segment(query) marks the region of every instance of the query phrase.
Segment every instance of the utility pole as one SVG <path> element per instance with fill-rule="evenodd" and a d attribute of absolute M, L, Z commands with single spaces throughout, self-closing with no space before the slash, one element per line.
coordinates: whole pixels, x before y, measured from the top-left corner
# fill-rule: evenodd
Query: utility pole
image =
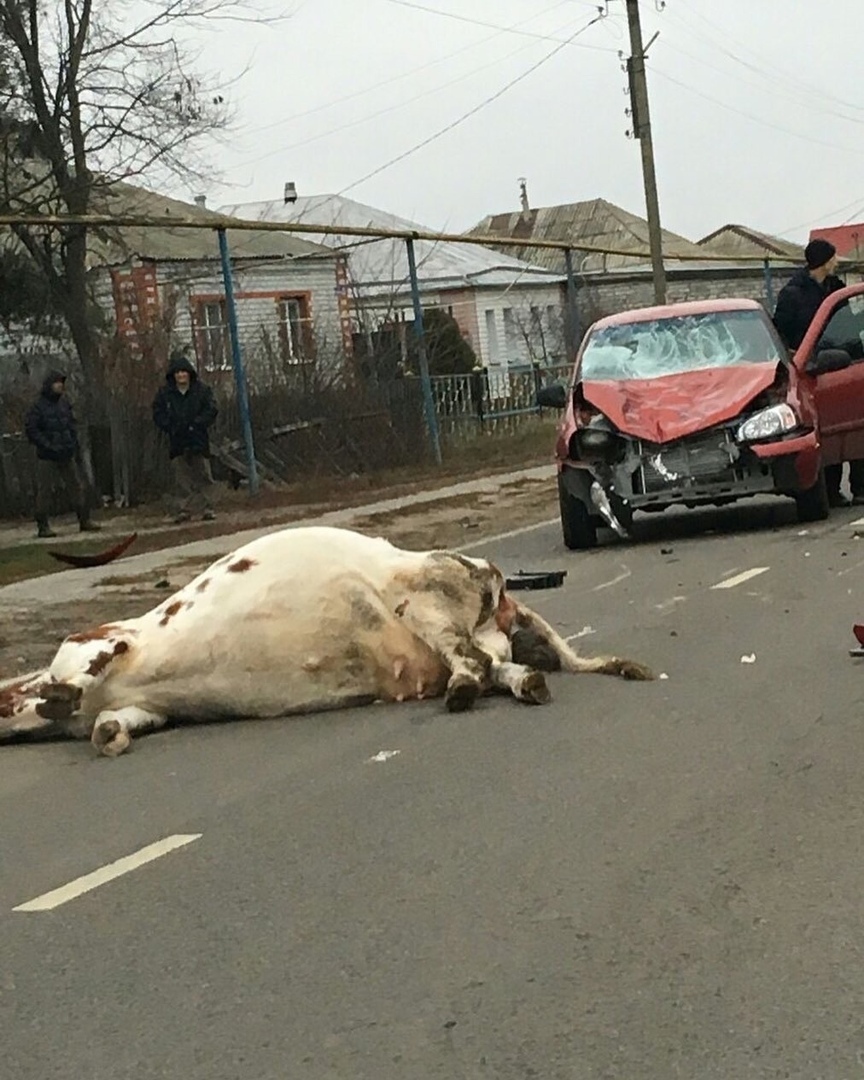
<path fill-rule="evenodd" d="M 655 304 L 666 304 L 666 280 L 663 259 L 659 204 L 657 189 L 645 67 L 645 52 L 643 44 L 638 0 L 626 0 L 631 52 L 627 65 L 630 87 L 630 94 L 634 137 L 640 141 L 644 185 L 654 286 Z"/>

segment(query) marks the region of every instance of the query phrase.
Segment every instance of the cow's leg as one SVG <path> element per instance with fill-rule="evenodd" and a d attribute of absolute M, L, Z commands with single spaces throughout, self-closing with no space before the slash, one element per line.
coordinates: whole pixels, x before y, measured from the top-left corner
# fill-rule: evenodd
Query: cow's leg
<path fill-rule="evenodd" d="M 542 672 L 530 669 L 521 664 L 510 662 L 492 663 L 490 675 L 493 687 L 513 694 L 518 700 L 531 704 L 548 704 L 551 700 L 551 693 Z"/>
<path fill-rule="evenodd" d="M 476 700 L 491 683 L 491 673 L 495 658 L 479 646 L 467 631 L 461 631 L 455 627 L 448 627 L 426 639 L 429 644 L 441 655 L 450 670 L 450 674 L 445 692 L 445 705 L 450 712 L 465 711 L 473 707 Z"/>
<path fill-rule="evenodd" d="M 444 620 L 442 612 L 440 617 L 418 619 L 412 615 L 412 631 L 441 657 L 450 673 L 445 690 L 445 705 L 451 711 L 464 711 L 472 708 L 476 700 L 490 685 L 491 670 L 495 657 L 479 645 L 473 638 L 470 632 Z"/>
<path fill-rule="evenodd" d="M 652 680 L 654 676 L 650 669 L 641 663 L 618 657 L 604 657 L 586 658 L 578 655 L 542 617 L 532 610 L 517 603 L 508 597 L 502 599 L 497 616 L 499 626 L 510 634 L 514 660 L 545 671 L 561 670 L 570 673 L 594 673 L 614 675 L 631 680 Z"/>
<path fill-rule="evenodd" d="M 91 736 L 92 745 L 102 755 L 112 757 L 118 756 L 127 750 L 131 743 L 131 732 L 139 733 L 160 728 L 166 724 L 168 717 L 136 706 L 128 706 L 123 708 L 103 710 L 96 719 Z"/>
<path fill-rule="evenodd" d="M 490 681 L 493 689 L 506 693 L 511 693 L 519 700 L 532 704 L 546 704 L 552 699 L 543 672 L 521 662 L 514 662 L 511 639 L 493 624 L 485 627 L 476 633 L 475 638 L 478 645 L 494 658 L 490 670 Z"/>

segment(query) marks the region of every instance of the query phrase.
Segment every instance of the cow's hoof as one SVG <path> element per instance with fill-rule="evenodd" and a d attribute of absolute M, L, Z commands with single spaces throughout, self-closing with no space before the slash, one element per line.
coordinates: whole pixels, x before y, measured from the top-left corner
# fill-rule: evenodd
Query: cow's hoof
<path fill-rule="evenodd" d="M 468 676 L 463 675 L 454 677 L 447 686 L 445 697 L 445 705 L 450 712 L 458 712 L 470 710 L 474 705 L 480 693 L 480 687 L 478 682 Z"/>
<path fill-rule="evenodd" d="M 547 704 L 552 700 L 552 696 L 543 673 L 535 670 L 526 675 L 520 684 L 518 696 L 519 700 L 530 704 L 541 705 Z"/>
<path fill-rule="evenodd" d="M 66 683 L 45 683 L 41 689 L 41 700 L 37 702 L 35 709 L 38 715 L 45 719 L 56 722 L 61 722 L 70 720 L 77 710 L 80 704 L 82 696 L 82 689 Z"/>
<path fill-rule="evenodd" d="M 121 727 L 120 723 L 115 720 L 107 720 L 94 727 L 91 739 L 92 744 L 99 754 L 110 757 L 117 757 L 128 749 L 131 742 L 129 735 Z"/>
<path fill-rule="evenodd" d="M 653 681 L 655 677 L 652 671 L 646 666 L 638 662 L 627 660 L 618 660 L 618 674 L 624 679 L 636 681 Z"/>

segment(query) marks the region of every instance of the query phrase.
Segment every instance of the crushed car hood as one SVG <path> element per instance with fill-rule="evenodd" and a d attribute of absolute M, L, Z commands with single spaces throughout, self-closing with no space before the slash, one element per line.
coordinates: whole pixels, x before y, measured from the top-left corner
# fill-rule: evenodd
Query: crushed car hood
<path fill-rule="evenodd" d="M 776 382 L 777 364 L 759 363 L 707 369 L 642 380 L 584 381 L 581 385 L 584 399 L 598 409 L 623 433 L 655 443 L 671 442 L 734 418 L 759 394 Z"/>

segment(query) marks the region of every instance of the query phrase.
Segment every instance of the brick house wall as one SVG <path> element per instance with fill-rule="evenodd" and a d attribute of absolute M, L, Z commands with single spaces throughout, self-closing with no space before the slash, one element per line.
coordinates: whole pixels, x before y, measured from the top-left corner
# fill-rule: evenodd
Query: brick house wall
<path fill-rule="evenodd" d="M 773 315 L 773 305 L 767 301 L 765 276 L 762 266 L 688 270 L 667 270 L 667 298 L 670 303 L 727 298 L 746 298 L 760 301 Z M 583 329 L 597 318 L 623 311 L 652 306 L 654 302 L 653 284 L 650 273 L 641 271 L 637 273 L 590 274 L 577 278 L 577 304 Z M 791 265 L 771 266 L 771 280 L 774 303 L 781 289 L 797 268 Z M 864 280 L 864 264 L 848 264 L 840 268 L 839 274 L 850 285 Z"/>
<path fill-rule="evenodd" d="M 765 276 L 761 267 L 743 269 L 701 270 L 667 270 L 667 295 L 669 303 L 726 298 L 743 298 L 754 299 L 773 309 L 767 302 Z M 622 311 L 652 306 L 654 302 L 653 282 L 650 273 L 640 272 L 635 274 L 586 275 L 577 282 L 577 303 L 583 327 L 601 317 Z M 790 266 L 772 267 L 771 274 L 774 299 L 796 268 Z"/>

